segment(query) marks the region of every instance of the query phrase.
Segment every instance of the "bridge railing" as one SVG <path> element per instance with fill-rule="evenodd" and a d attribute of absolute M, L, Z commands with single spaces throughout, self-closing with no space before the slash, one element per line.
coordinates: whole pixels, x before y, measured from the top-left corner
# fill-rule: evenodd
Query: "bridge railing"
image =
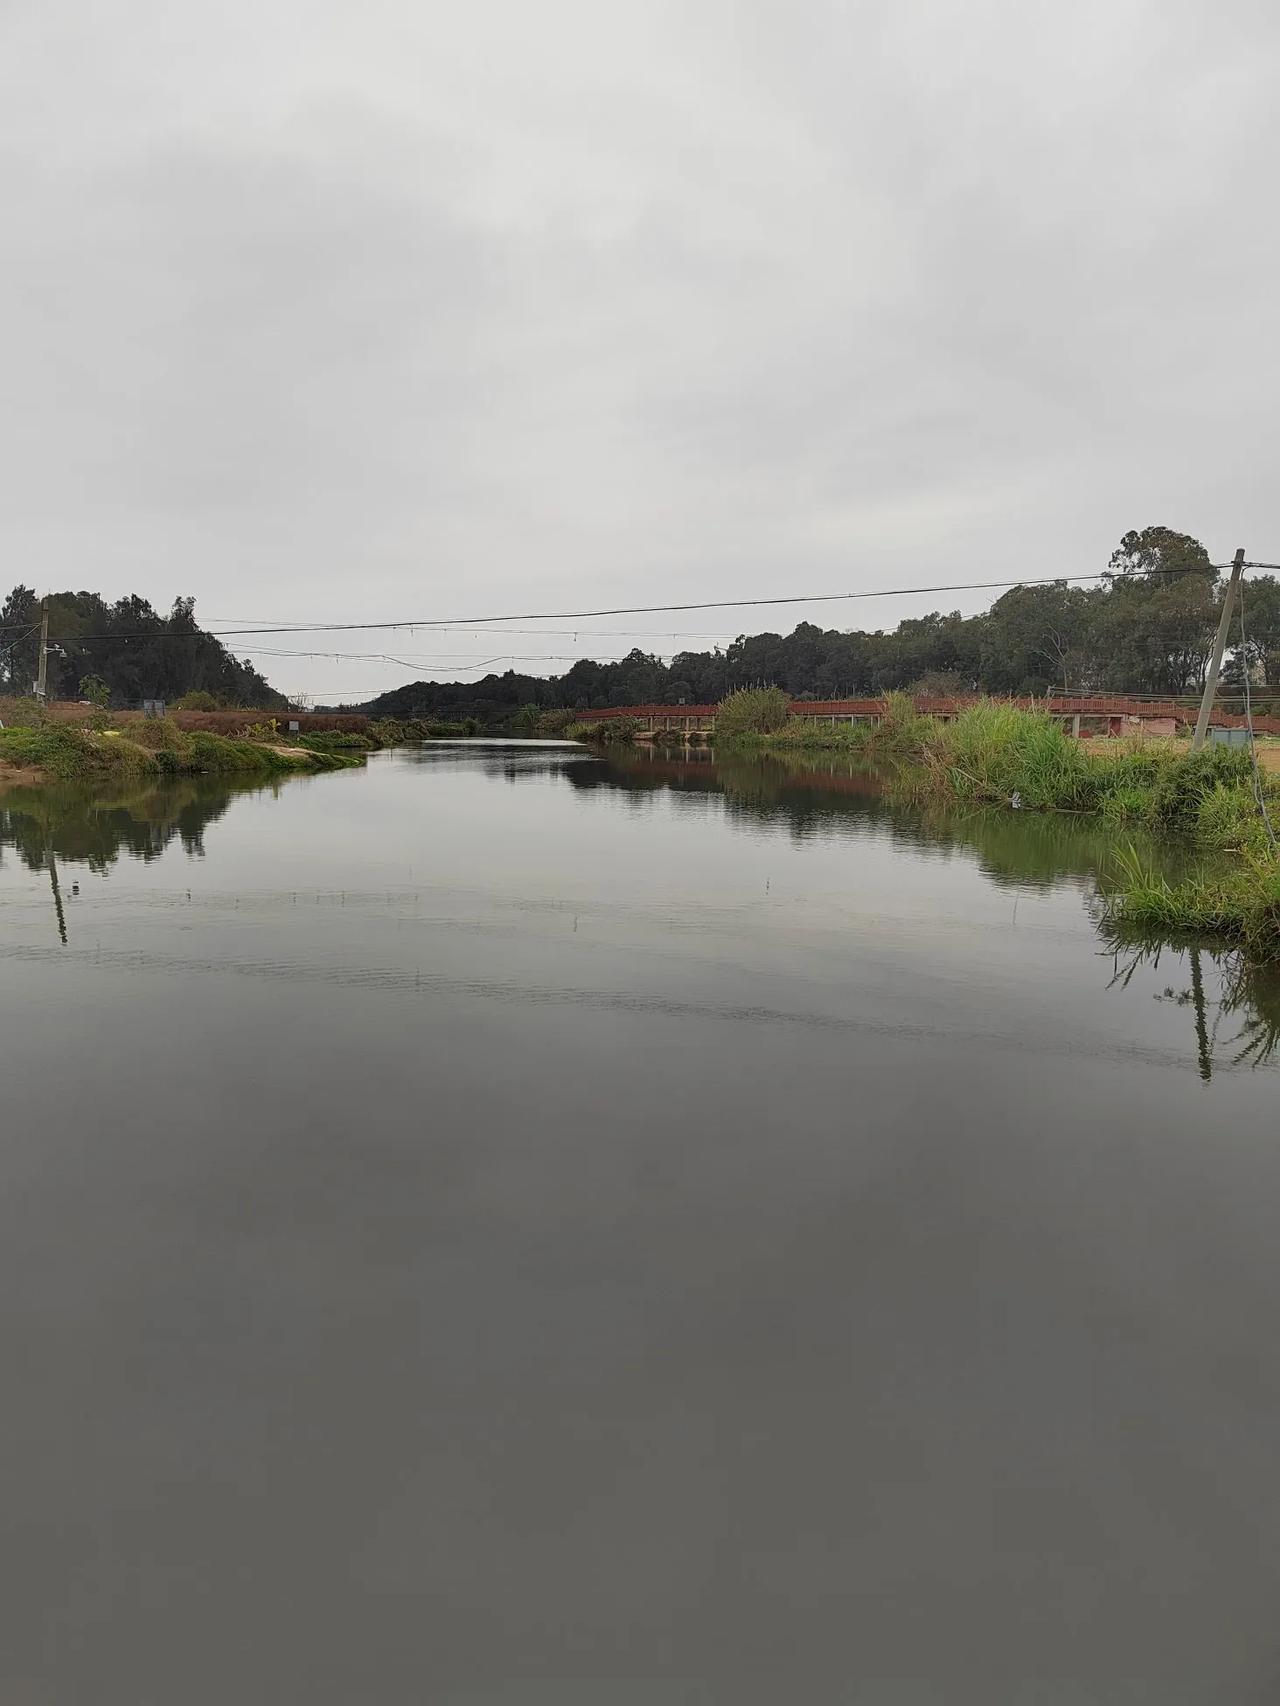
<path fill-rule="evenodd" d="M 1195 701 L 1137 695 L 1068 693 L 1050 695 L 1044 698 L 1012 697 L 1000 701 L 1023 709 L 1039 710 L 1081 726 L 1123 719 L 1144 723 L 1170 719 L 1176 724 L 1194 724 L 1196 712 Z M 642 704 L 578 712 L 581 720 L 602 720 L 628 717 L 642 723 L 669 728 L 696 723 L 705 731 L 714 728 L 718 705 Z M 847 720 L 878 720 L 886 714 L 887 701 L 881 696 L 821 701 L 791 701 L 789 714 L 796 719 Z M 954 717 L 967 707 L 982 700 L 984 696 L 915 695 L 913 701 L 918 713 L 946 718 Z M 1220 726 L 1242 727 L 1246 720 L 1242 713 L 1223 706 L 1215 709 L 1213 721 Z M 1280 736 L 1280 716 L 1255 714 L 1253 720 L 1256 732 Z"/>

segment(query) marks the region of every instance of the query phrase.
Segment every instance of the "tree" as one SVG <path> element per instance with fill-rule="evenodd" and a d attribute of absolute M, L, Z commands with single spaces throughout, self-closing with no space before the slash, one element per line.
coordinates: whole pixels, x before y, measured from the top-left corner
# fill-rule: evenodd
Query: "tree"
<path fill-rule="evenodd" d="M 40 609 L 39 599 L 33 589 L 20 584 L 9 595 L 0 609 L 0 680 L 11 693 L 26 695 L 32 691 L 38 669 Z"/>
<path fill-rule="evenodd" d="M 69 696 L 83 677 L 93 675 L 105 682 L 115 702 L 134 706 L 145 698 L 177 699 L 191 690 L 204 691 L 230 704 L 283 709 L 284 702 L 259 673 L 227 652 L 219 640 L 198 627 L 191 598 L 176 599 L 169 616 L 160 615 L 146 599 L 133 595 L 109 604 L 99 594 L 81 591 L 48 595 L 51 648 L 48 663 L 50 696 Z M 0 683 L 17 692 L 30 692 L 38 658 L 39 601 L 32 590 L 20 585 L 9 595 L 0 618 Z"/>
<path fill-rule="evenodd" d="M 101 709 L 106 709 L 110 704 L 111 694 L 109 686 L 100 676 L 93 674 L 81 678 L 79 685 L 79 698 Z"/>
<path fill-rule="evenodd" d="M 560 678 L 489 676 L 478 682 L 417 682 L 377 698 L 369 708 L 377 715 L 475 715 L 485 722 L 508 722 L 522 703 L 582 710 L 646 703 L 717 703 L 738 690 L 777 688 L 797 699 L 839 699 L 877 694 L 932 680 L 964 685 L 966 690 L 1039 695 L 1064 688 L 1185 694 L 1201 687 L 1220 605 L 1217 573 L 1200 541 L 1163 526 L 1125 533 L 1098 587 L 1056 583 L 1014 586 L 980 616 L 935 611 L 903 620 L 894 631 L 837 631 L 802 621 L 787 635 L 771 631 L 739 636 L 722 650 L 680 652 L 669 663 L 637 649 L 617 662 L 578 661 Z M 1258 612 L 1250 634 L 1250 658 L 1280 677 L 1280 591 L 1263 576 L 1249 588 L 1249 608 Z"/>
<path fill-rule="evenodd" d="M 1191 536 L 1179 533 L 1164 526 L 1157 525 L 1126 533 L 1110 559 L 1110 575 L 1145 575 L 1164 585 L 1175 576 L 1196 573 L 1216 583 L 1217 574 L 1203 545 Z"/>
<path fill-rule="evenodd" d="M 1091 633 L 1098 594 L 1058 582 L 1045 586 L 1018 586 L 998 598 L 987 615 L 983 632 L 978 672 L 984 686 L 1002 692 L 1043 694 L 1052 689 L 1094 685 Z"/>
<path fill-rule="evenodd" d="M 1280 581 L 1273 575 L 1245 576 L 1241 592 L 1248 645 L 1246 658 L 1242 660 L 1239 654 L 1239 611 L 1232 623 L 1231 643 L 1235 646 L 1236 655 L 1225 673 L 1226 678 L 1238 681 L 1241 676 L 1241 662 L 1245 662 L 1251 671 L 1251 680 L 1267 686 L 1280 686 Z"/>

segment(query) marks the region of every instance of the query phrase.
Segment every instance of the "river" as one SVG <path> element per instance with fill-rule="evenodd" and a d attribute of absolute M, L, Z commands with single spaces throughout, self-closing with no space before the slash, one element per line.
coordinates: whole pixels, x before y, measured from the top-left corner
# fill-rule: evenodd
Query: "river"
<path fill-rule="evenodd" d="M 634 754 L 602 760 L 574 747 L 475 741 L 376 755 L 367 768 L 250 789 L 188 781 L 107 803 L 58 789 L 0 794 L 2 1508 L 0 1700 L 104 1705 L 647 1706 L 846 1701 L 873 1706 L 1222 1706 L 1280 1699 L 1280 1157 L 1280 989 L 1206 949 L 1106 941 L 1095 886 L 1113 844 L 1100 829 L 1027 815 L 927 815 L 894 805 L 852 766 Z"/>

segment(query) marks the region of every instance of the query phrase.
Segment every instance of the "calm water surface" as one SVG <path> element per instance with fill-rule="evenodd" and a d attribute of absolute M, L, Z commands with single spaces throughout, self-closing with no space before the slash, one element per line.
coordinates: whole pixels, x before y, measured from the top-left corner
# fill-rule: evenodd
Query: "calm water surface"
<path fill-rule="evenodd" d="M 0 1700 L 20 1706 L 177 1706 L 817 1702 L 1215 1705 L 1280 1700 L 1280 1082 L 1274 1054 L 1280 991 L 1206 951 L 1109 947 L 1099 933 L 1094 877 L 1108 845 L 1098 832 L 1028 817 L 926 819 L 891 807 L 848 767 L 595 759 L 580 749 L 473 742 L 378 756 L 366 768 L 253 792 L 192 783 L 104 806 L 56 791 L 0 795 L 0 1351 L 4 1363 Z"/>

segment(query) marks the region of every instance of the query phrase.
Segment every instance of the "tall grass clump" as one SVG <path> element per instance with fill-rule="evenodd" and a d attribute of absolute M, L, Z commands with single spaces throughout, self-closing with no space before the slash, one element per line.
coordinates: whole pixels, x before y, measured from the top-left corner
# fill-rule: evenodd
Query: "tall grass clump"
<path fill-rule="evenodd" d="M 716 714 L 716 732 L 718 736 L 731 738 L 741 735 L 772 735 L 786 727 L 790 717 L 790 698 L 781 688 L 770 687 L 737 690 L 719 702 Z"/>
<path fill-rule="evenodd" d="M 930 726 L 921 733 L 917 752 L 903 755 L 916 758 L 932 779 L 935 790 L 975 802 L 1011 802 L 1015 795 L 1027 809 L 1083 811 L 1098 808 L 1101 792 L 1088 754 L 1049 717 L 990 700 L 967 708 L 949 723 L 929 720 Z"/>
<path fill-rule="evenodd" d="M 1280 960 L 1280 862 L 1273 853 L 1244 848 L 1239 859 L 1173 882 L 1151 867 L 1131 847 L 1117 852 L 1106 904 L 1110 920 L 1122 926 L 1165 933 L 1216 936 L 1240 942 L 1249 960 Z"/>
<path fill-rule="evenodd" d="M 869 723 L 839 723 L 821 722 L 816 719 L 792 716 L 785 727 L 772 736 L 761 737 L 761 743 L 770 750 L 803 752 L 808 751 L 820 752 L 829 751 L 859 754 L 866 753 L 871 743 L 872 727 Z"/>
<path fill-rule="evenodd" d="M 1150 815 L 1153 826 L 1166 831 L 1187 834 L 1194 832 L 1205 802 L 1221 785 L 1248 793 L 1253 763 L 1248 750 L 1214 744 L 1195 752 L 1186 752 L 1164 766 L 1155 781 Z"/>
<path fill-rule="evenodd" d="M 290 736 L 290 745 L 312 752 L 328 754 L 337 753 L 367 753 L 370 749 L 370 743 L 367 737 L 358 733 L 332 730 Z"/>
<path fill-rule="evenodd" d="M 383 718 L 370 721 L 363 732 L 370 749 L 379 750 L 431 739 L 472 736 L 480 732 L 480 723 L 475 717 L 469 717 L 460 721 L 449 721 L 437 718 Z"/>
<path fill-rule="evenodd" d="M 628 744 L 634 741 L 641 728 L 640 720 L 627 716 L 594 719 L 585 719 L 569 724 L 563 731 L 565 738 L 583 743 L 599 745 Z"/>
<path fill-rule="evenodd" d="M 892 692 L 886 696 L 884 714 L 873 727 L 870 739 L 871 750 L 878 755 L 892 758 L 920 760 L 942 726 L 935 718 L 919 713 L 911 696 L 902 692 Z"/>

